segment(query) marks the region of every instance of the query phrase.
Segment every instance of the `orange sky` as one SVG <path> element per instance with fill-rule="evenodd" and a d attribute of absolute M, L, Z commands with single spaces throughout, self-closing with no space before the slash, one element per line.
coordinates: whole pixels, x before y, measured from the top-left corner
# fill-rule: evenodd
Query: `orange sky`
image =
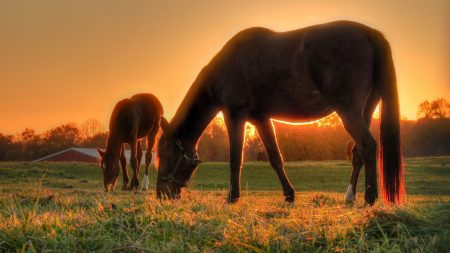
<path fill-rule="evenodd" d="M 26 127 L 41 131 L 69 121 L 79 123 L 90 118 L 96 118 L 107 125 L 111 111 L 116 101 L 139 92 L 149 92 L 159 96 L 168 118 L 172 116 L 198 72 L 220 49 L 227 40 L 240 30 L 254 26 L 263 26 L 279 31 L 283 31 L 340 19 L 359 21 L 382 31 L 391 43 L 396 65 L 402 115 L 414 120 L 418 104 L 424 100 L 442 97 L 449 99 L 450 89 L 450 1 L 360 1 L 174 1 L 96 1 L 92 0 L 74 1 L 30 1 L 1 1 L 0 9 L 0 132 L 12 134 L 20 132 Z"/>

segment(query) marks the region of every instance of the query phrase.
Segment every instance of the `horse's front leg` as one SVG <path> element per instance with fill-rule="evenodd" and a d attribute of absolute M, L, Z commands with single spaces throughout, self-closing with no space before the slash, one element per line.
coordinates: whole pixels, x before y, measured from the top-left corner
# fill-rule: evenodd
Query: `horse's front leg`
<path fill-rule="evenodd" d="M 123 174 L 123 183 L 122 190 L 127 190 L 128 188 L 129 177 L 128 174 L 127 163 L 125 155 L 125 149 L 124 145 L 126 144 L 122 144 L 120 154 L 120 162 Z"/>
<path fill-rule="evenodd" d="M 134 190 L 134 191 L 138 190 L 139 184 L 138 176 L 142 155 L 142 149 L 140 143 L 140 141 L 135 141 L 131 143 L 130 142 L 131 152 L 130 163 L 133 170 L 134 171 L 132 179 L 130 186 L 130 190 Z"/>
<path fill-rule="evenodd" d="M 229 113 L 224 113 L 225 120 L 228 132 L 230 147 L 230 171 L 231 169 L 230 178 L 230 187 L 228 197 L 228 202 L 231 203 L 238 201 L 240 194 L 241 167 L 242 163 L 242 156 L 243 144 L 245 136 L 245 118 L 234 115 Z"/>
<path fill-rule="evenodd" d="M 279 150 L 277 142 L 276 137 L 272 123 L 270 119 L 264 119 L 258 120 L 251 121 L 256 127 L 263 143 L 265 147 L 269 160 L 270 164 L 277 174 L 280 181 L 282 185 L 285 198 L 286 201 L 290 202 L 294 202 L 295 196 L 295 191 L 288 178 L 285 171 L 283 164 L 283 160 Z"/>

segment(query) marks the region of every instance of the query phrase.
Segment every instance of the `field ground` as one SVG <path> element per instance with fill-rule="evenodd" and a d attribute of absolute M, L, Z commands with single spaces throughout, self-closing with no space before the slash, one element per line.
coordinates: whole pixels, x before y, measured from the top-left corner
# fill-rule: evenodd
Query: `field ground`
<path fill-rule="evenodd" d="M 287 172 L 297 192 L 295 205 L 285 203 L 281 195 L 281 187 L 273 171 L 267 163 L 247 162 L 243 171 L 242 197 L 238 204 L 228 205 L 225 201 L 229 170 L 226 163 L 203 163 L 192 180 L 190 188 L 179 201 L 160 201 L 155 198 L 154 189 L 136 194 L 120 191 L 121 181 L 114 193 L 104 193 L 101 184 L 101 173 L 97 165 L 69 163 L 0 163 L 0 251 L 5 252 L 96 251 L 115 252 L 339 252 L 450 252 L 450 157 L 416 158 L 406 160 L 406 184 L 408 196 L 406 205 L 399 207 L 386 206 L 379 201 L 372 208 L 364 205 L 362 191 L 363 180 L 360 180 L 357 203 L 352 206 L 343 204 L 343 197 L 351 172 L 350 164 L 346 161 L 304 162 L 286 163 Z M 151 177 L 154 186 L 155 174 L 153 170 Z"/>

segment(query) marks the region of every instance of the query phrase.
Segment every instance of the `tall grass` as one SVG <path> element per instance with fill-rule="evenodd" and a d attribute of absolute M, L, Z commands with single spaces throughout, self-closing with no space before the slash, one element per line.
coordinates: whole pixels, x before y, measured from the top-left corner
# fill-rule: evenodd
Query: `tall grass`
<path fill-rule="evenodd" d="M 433 206 L 390 208 L 381 206 L 367 207 L 360 203 L 353 206 L 343 205 L 340 195 L 328 193 L 311 193 L 299 194 L 296 205 L 285 204 L 282 199 L 271 196 L 246 196 L 236 205 L 225 204 L 225 192 L 188 192 L 181 201 L 160 201 L 150 194 L 137 194 L 125 193 L 111 194 L 80 192 L 53 193 L 37 188 L 34 192 L 18 194 L 2 195 L 0 211 L 0 250 L 7 252 L 19 251 L 26 252 L 64 251 L 171 252 L 314 252 L 318 251 L 331 252 L 374 251 L 421 252 L 443 252 L 448 250 L 450 205 L 446 202 Z"/>
<path fill-rule="evenodd" d="M 283 201 L 280 191 L 253 191 L 245 186 L 240 203 L 229 205 L 225 203 L 226 192 L 220 189 L 190 190 L 178 201 L 161 201 L 156 199 L 152 191 L 135 194 L 127 192 L 104 193 L 96 180 L 97 167 L 80 174 L 85 168 L 81 165 L 71 165 L 73 171 L 58 170 L 51 167 L 63 165 L 3 164 L 0 169 L 0 252 L 199 252 L 450 252 L 450 196 L 437 194 L 430 196 L 410 194 L 407 205 L 399 207 L 387 207 L 378 203 L 372 207 L 364 205 L 362 194 L 358 194 L 358 202 L 353 205 L 344 205 L 343 194 L 316 190 L 298 192 L 295 204 L 288 204 Z M 435 179 L 423 178 L 424 182 L 442 180 L 437 175 L 443 171 L 438 165 L 439 173 L 433 173 Z M 35 177 L 18 176 L 24 170 L 34 171 Z M 327 173 L 316 167 L 316 173 Z M 439 192 L 448 192 L 447 188 Z M 88 182 L 82 181 L 88 177 Z"/>

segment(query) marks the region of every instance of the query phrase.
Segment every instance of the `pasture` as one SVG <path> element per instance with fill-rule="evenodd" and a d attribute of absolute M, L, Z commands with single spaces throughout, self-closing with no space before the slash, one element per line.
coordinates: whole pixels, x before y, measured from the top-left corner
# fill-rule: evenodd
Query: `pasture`
<path fill-rule="evenodd" d="M 38 163 L 22 162 L 0 163 L 0 252 L 84 252 L 88 251 L 103 252 L 340 252 L 450 252 L 450 157 L 406 159 L 406 174 L 407 204 L 399 207 L 386 206 L 379 201 L 372 207 L 363 205 L 362 189 L 364 174 L 360 176 L 356 205 L 346 205 L 343 201 L 351 170 L 350 163 L 346 161 L 292 162 L 286 164 L 286 171 L 297 192 L 295 204 L 288 204 L 283 201 L 280 184 L 274 172 L 267 163 L 248 162 L 244 165 L 242 183 L 242 197 L 238 204 L 228 205 L 225 201 L 228 185 L 229 171 L 227 163 L 203 163 L 191 182 L 190 187 L 179 201 L 158 201 L 154 195 L 155 171 L 151 172 L 151 191 L 135 193 L 121 191 L 121 178 L 114 193 L 104 193 L 101 181 L 101 172 L 97 165 L 70 163 Z"/>

